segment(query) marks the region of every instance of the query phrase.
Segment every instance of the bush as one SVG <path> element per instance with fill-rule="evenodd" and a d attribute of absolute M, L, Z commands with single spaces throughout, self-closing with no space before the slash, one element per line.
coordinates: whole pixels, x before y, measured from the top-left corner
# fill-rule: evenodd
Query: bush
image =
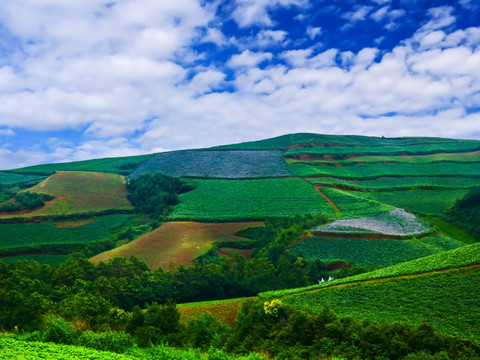
<path fill-rule="evenodd" d="M 48 316 L 46 319 L 43 332 L 42 341 L 47 342 L 53 342 L 58 344 L 75 345 L 80 332 L 73 329 L 72 325 L 63 319 L 59 317 L 53 316 Z"/>

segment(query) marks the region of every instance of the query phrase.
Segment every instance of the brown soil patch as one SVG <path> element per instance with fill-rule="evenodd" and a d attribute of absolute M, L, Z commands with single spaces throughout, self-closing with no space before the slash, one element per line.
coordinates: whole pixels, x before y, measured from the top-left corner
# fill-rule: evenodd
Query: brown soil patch
<path fill-rule="evenodd" d="M 247 300 L 240 299 L 236 300 L 228 300 L 215 302 L 195 304 L 197 303 L 189 304 L 183 304 L 179 306 L 180 320 L 185 323 L 206 312 L 208 312 L 217 319 L 230 326 L 234 326 L 237 315 L 243 304 Z"/>
<path fill-rule="evenodd" d="M 193 265 L 193 260 L 198 256 L 207 252 L 215 241 L 247 240 L 246 238 L 240 237 L 234 234 L 240 230 L 252 226 L 261 226 L 265 224 L 258 222 L 236 223 L 202 223 L 182 221 L 178 222 L 168 222 L 163 224 L 157 229 L 152 232 L 137 239 L 130 243 L 98 255 L 91 259 L 92 262 L 97 263 L 111 259 L 117 256 L 135 256 L 146 263 L 150 268 L 154 269 L 161 267 L 168 270 L 170 264 L 174 265 L 181 264 L 187 266 Z"/>

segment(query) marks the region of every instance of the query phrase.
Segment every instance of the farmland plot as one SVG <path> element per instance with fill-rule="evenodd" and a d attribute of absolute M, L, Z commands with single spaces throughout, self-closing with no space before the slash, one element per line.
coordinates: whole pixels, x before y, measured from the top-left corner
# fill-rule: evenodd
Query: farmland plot
<path fill-rule="evenodd" d="M 43 180 L 47 177 L 42 175 L 37 175 L 21 174 L 9 172 L 0 172 L 0 185 L 9 185 L 19 183 L 26 183 L 39 181 Z"/>
<path fill-rule="evenodd" d="M 175 219 L 210 220 L 255 219 L 261 219 L 267 217 L 285 217 L 310 214 L 322 214 L 326 216 L 335 217 L 335 212 L 329 204 L 310 184 L 297 178 L 288 178 L 284 179 L 240 180 L 187 180 L 197 188 L 179 196 L 181 203 L 175 207 L 171 217 Z"/>
<path fill-rule="evenodd" d="M 158 171 L 167 175 L 181 177 L 220 178 L 254 178 L 277 177 L 284 177 L 293 175 L 287 169 L 281 151 L 270 150 L 260 151 L 212 151 L 191 150 L 187 151 L 180 151 L 161 153 L 149 160 L 141 166 L 128 177 L 130 179 L 135 178 L 144 173 Z"/>
<path fill-rule="evenodd" d="M 417 235 L 431 231 L 432 229 L 413 215 L 400 208 L 397 208 L 388 212 L 368 216 L 360 218 L 344 219 L 337 220 L 332 223 L 320 227 L 314 230 L 326 233 L 369 234 L 373 233 L 378 234 L 395 235 L 402 236 Z"/>
<path fill-rule="evenodd" d="M 315 237 L 305 239 L 301 241 L 289 250 L 296 255 L 300 255 L 309 260 L 336 261 L 345 261 L 352 264 L 360 266 L 389 266 L 423 257 L 464 246 L 464 244 L 447 236 L 437 235 L 439 236 L 431 236 L 417 240 L 387 240 L 352 238 L 337 238 Z"/>

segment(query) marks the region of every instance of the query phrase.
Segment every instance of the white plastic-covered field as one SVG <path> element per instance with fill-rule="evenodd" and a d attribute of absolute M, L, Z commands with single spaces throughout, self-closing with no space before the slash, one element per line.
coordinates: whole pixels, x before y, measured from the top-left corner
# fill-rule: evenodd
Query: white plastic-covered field
<path fill-rule="evenodd" d="M 392 211 L 375 215 L 352 219 L 337 220 L 332 223 L 317 228 L 316 231 L 320 231 L 326 233 L 350 233 L 355 234 L 362 233 L 372 233 L 403 236 L 416 235 L 428 232 L 432 230 L 429 226 L 418 219 L 413 215 L 403 209 L 397 208 Z"/>

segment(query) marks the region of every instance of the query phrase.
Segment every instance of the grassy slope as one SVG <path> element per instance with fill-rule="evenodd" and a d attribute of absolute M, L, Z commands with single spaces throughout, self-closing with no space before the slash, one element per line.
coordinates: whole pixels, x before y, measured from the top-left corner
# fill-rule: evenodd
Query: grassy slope
<path fill-rule="evenodd" d="M 73 214 L 106 210 L 111 209 L 134 209 L 127 198 L 127 193 L 122 176 L 113 174 L 89 172 L 77 171 L 79 172 L 60 172 L 51 176 L 46 180 L 30 189 L 29 191 L 49 194 L 55 196 L 54 200 L 47 202 L 45 206 L 31 211 L 25 211 L 7 214 L 3 213 L 1 218 L 16 217 L 27 217 L 40 216 Z"/>
<path fill-rule="evenodd" d="M 187 180 L 195 185 L 196 189 L 180 196 L 181 203 L 175 207 L 172 218 L 177 219 L 217 220 L 240 219 L 289 216 L 320 213 L 330 216 L 334 216 L 335 212 L 325 199 L 317 193 L 311 185 L 301 179 L 291 178 L 284 179 L 244 180 Z"/>
<path fill-rule="evenodd" d="M 134 164 L 138 166 L 139 165 L 157 154 L 149 154 L 145 155 L 133 156 L 127 157 L 109 158 L 97 159 L 73 162 L 64 163 L 46 164 L 27 167 L 8 171 L 20 174 L 36 174 L 49 175 L 59 171 L 90 171 L 99 172 L 118 173 L 129 172 L 129 169 L 122 169 L 123 166 L 128 165 L 134 166 Z"/>
<path fill-rule="evenodd" d="M 149 267 L 153 269 L 160 267 L 166 269 L 171 262 L 178 264 L 191 265 L 193 260 L 198 256 L 209 250 L 215 241 L 238 240 L 244 240 L 246 239 L 235 235 L 237 231 L 250 226 L 255 226 L 262 225 L 262 223 L 233 223 L 205 224 L 193 222 L 169 222 L 161 225 L 158 229 L 127 244 L 118 248 L 100 254 L 91 259 L 95 263 L 102 261 L 106 261 L 116 256 L 124 256 L 128 257 L 133 255 L 146 262 Z"/>

